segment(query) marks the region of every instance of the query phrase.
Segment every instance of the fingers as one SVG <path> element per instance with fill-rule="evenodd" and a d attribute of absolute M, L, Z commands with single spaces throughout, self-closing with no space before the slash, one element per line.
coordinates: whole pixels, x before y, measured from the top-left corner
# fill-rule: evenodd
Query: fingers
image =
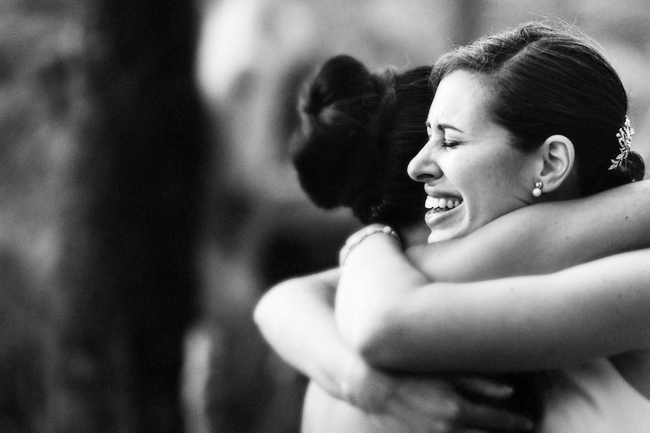
<path fill-rule="evenodd" d="M 462 421 L 462 425 L 470 428 L 502 431 L 531 431 L 535 426 L 534 422 L 525 416 L 512 412 L 501 409 L 497 409 L 487 406 L 461 401 L 460 403 L 460 410 L 461 416 L 458 418 Z"/>
<path fill-rule="evenodd" d="M 454 377 L 453 382 L 459 392 L 472 394 L 484 397 L 490 399 L 495 399 L 500 400 L 512 397 L 514 389 L 511 385 L 492 379 L 484 377 L 475 377 L 463 376 L 461 377 Z"/>
<path fill-rule="evenodd" d="M 419 429 L 414 430 L 439 433 L 467 431 L 486 432 L 521 432 L 533 430 L 534 424 L 529 418 L 517 413 L 512 413 L 500 408 L 496 408 L 467 399 L 456 389 L 457 385 L 447 380 L 417 378 L 419 379 L 400 380 L 398 387 L 385 408 L 388 414 L 396 419 L 400 419 L 405 425 L 418 425 Z M 468 380 L 462 382 L 468 386 L 480 389 L 502 397 L 501 400 L 510 396 L 511 392 L 500 383 L 486 380 Z"/>
<path fill-rule="evenodd" d="M 462 429 L 457 429 L 453 430 L 453 433 L 493 433 L 493 431 L 491 430 L 483 430 L 468 428 L 470 429 L 460 428 Z"/>
<path fill-rule="evenodd" d="M 380 371 L 373 368 L 369 365 L 360 357 L 354 357 L 347 366 L 346 371 L 346 376 L 347 380 L 341 384 L 342 392 L 348 402 L 367 413 L 383 412 L 386 405 L 394 391 L 396 384 L 395 380 L 390 376 Z"/>

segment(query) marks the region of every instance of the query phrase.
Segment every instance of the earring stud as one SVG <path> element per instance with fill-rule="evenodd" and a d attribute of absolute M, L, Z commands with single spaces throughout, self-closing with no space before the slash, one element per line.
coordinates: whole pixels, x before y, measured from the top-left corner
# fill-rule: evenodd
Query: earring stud
<path fill-rule="evenodd" d="M 538 197 L 540 197 L 542 193 L 543 184 L 540 180 L 535 183 L 535 187 L 532 192 L 533 196 Z"/>

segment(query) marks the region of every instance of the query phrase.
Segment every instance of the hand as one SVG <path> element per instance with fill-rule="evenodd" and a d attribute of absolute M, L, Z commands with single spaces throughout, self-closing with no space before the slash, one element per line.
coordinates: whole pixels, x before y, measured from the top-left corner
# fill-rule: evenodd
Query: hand
<path fill-rule="evenodd" d="M 393 394 L 386 407 L 387 414 L 410 426 L 410 432 L 449 432 L 492 431 L 527 431 L 533 428 L 532 422 L 517 414 L 508 412 L 502 409 L 490 407 L 486 404 L 479 404 L 468 400 L 459 393 L 452 382 L 446 379 L 438 378 L 409 377 L 396 379 L 397 385 Z M 470 379 L 466 379 L 466 385 L 472 385 L 476 390 L 491 394 L 495 400 L 506 399 L 511 395 L 497 384 L 490 383 L 478 380 L 472 384 Z"/>
<path fill-rule="evenodd" d="M 462 432 L 505 432 L 530 431 L 534 425 L 530 420 L 516 413 L 512 413 L 485 403 L 480 404 L 467 399 L 462 393 L 471 393 L 483 397 L 484 401 L 491 401 L 497 406 L 512 396 L 513 388 L 485 378 L 464 376 L 451 378 L 414 376 L 395 376 L 367 367 L 363 373 L 362 380 L 356 384 L 357 392 L 350 402 L 364 411 L 377 424 L 379 431 L 394 432 L 425 433 Z"/>

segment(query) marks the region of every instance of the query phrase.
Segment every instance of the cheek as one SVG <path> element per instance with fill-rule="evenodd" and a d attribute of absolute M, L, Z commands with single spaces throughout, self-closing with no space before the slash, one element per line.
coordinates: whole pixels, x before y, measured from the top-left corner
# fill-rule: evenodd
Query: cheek
<path fill-rule="evenodd" d="M 488 158 L 475 158 L 467 161 L 458 165 L 455 178 L 458 187 L 464 195 L 471 196 L 484 196 L 486 192 L 492 196 L 496 196 L 502 188 L 510 182 L 509 178 L 513 175 L 502 165 L 495 163 Z"/>
<path fill-rule="evenodd" d="M 481 164 L 473 164 L 467 168 L 460 192 L 464 195 L 468 205 L 469 218 L 478 221 L 489 221 L 521 206 L 522 199 L 525 192 L 525 187 L 520 162 L 507 158 L 497 161 L 487 159 Z"/>
<path fill-rule="evenodd" d="M 442 169 L 451 182 L 465 198 L 484 201 L 506 200 L 519 197 L 526 186 L 526 178 L 525 161 L 511 152 L 491 148 L 492 151 L 478 152 L 473 147 L 472 151 L 461 155 L 460 151 L 453 159 L 448 159 L 446 166 Z"/>
<path fill-rule="evenodd" d="M 510 152 L 495 154 L 493 158 L 486 158 L 484 168 L 482 174 L 486 182 L 501 190 L 505 195 L 521 189 L 526 182 L 526 159 Z"/>

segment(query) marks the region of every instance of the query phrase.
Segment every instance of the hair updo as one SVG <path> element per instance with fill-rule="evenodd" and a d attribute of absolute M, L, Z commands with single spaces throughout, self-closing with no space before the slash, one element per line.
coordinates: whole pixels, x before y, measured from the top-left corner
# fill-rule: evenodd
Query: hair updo
<path fill-rule="evenodd" d="M 612 161 L 620 152 L 616 134 L 625 123 L 628 106 L 626 91 L 614 69 L 597 49 L 568 24 L 559 29 L 544 23 L 525 23 L 514 29 L 478 39 L 473 43 L 446 54 L 437 61 L 431 78 L 435 84 L 456 69 L 476 73 L 489 90 L 488 109 L 494 121 L 510 131 L 514 138 L 512 146 L 524 151 L 534 151 L 550 136 L 560 134 L 570 139 L 575 147 L 577 175 L 581 194 L 588 195 L 644 178 L 644 161 L 638 153 L 632 151 L 616 170 L 609 170 Z"/>
<path fill-rule="evenodd" d="M 425 122 L 433 96 L 429 85 L 430 67 L 420 67 L 401 73 L 388 69 L 373 74 L 359 61 L 349 56 L 337 56 L 328 60 L 306 85 L 299 99 L 300 126 L 295 132 L 292 143 L 292 156 L 302 188 L 316 205 L 328 209 L 342 206 L 351 208 L 355 216 L 365 224 L 378 222 L 398 226 L 423 221 L 425 195 L 422 185 L 410 179 L 407 173 L 407 165 L 427 141 Z"/>

